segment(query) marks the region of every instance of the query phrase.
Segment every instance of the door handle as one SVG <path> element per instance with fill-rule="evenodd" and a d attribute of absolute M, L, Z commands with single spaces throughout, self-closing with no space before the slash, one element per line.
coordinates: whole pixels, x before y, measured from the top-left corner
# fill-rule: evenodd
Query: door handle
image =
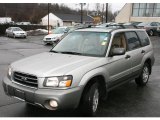
<path fill-rule="evenodd" d="M 146 52 L 143 50 L 140 52 L 143 54 Z"/>
<path fill-rule="evenodd" d="M 129 55 L 126 55 L 125 58 L 128 59 L 132 56 Z"/>

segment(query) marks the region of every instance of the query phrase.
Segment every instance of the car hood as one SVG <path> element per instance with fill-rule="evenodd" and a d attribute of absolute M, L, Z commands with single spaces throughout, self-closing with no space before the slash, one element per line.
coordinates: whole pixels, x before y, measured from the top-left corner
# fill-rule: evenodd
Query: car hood
<path fill-rule="evenodd" d="M 19 33 L 27 33 L 24 31 L 13 31 L 13 33 L 16 33 L 14 34 Z"/>
<path fill-rule="evenodd" d="M 46 36 L 44 37 L 46 38 L 51 38 L 60 37 L 64 34 L 50 34 Z"/>
<path fill-rule="evenodd" d="M 45 52 L 40 54 L 39 54 L 29 57 L 23 59 L 13 63 L 11 66 L 14 72 L 15 71 L 23 72 L 25 73 L 37 75 L 38 77 L 42 77 L 57 76 L 65 75 L 71 71 L 72 71 L 88 64 L 90 64 L 94 63 L 100 59 L 102 58 L 97 57 L 93 57 L 83 56 L 75 55 L 63 54 L 57 53 Z M 99 65 L 97 64 L 92 65 L 95 67 Z M 100 63 L 102 62 L 97 62 Z"/>

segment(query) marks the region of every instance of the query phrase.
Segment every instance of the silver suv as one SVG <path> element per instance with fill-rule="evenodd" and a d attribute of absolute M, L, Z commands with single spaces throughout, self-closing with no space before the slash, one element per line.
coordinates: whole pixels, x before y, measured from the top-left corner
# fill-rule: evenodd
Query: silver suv
<path fill-rule="evenodd" d="M 79 107 L 82 112 L 87 115 L 95 115 L 99 109 L 99 104 L 100 100 L 105 100 L 108 92 L 114 88 L 125 83 L 134 79 L 137 85 L 142 86 L 146 85 L 148 81 L 152 70 L 152 66 L 154 63 L 154 57 L 152 45 L 150 39 L 144 30 L 136 29 L 116 29 L 94 28 L 87 28 L 85 29 L 79 29 L 74 31 L 70 33 L 65 37 L 55 46 L 48 52 L 46 52 L 23 59 L 15 62 L 11 64 L 8 70 L 8 75 L 3 80 L 3 84 L 4 90 L 7 95 L 15 97 L 24 101 L 28 104 L 37 105 L 50 110 L 57 110 L 69 108 L 75 108 Z"/>

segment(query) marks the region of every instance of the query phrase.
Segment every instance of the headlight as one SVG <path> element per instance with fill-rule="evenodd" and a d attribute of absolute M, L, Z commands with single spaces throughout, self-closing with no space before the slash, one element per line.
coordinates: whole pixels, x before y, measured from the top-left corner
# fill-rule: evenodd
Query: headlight
<path fill-rule="evenodd" d="M 57 77 L 51 77 L 53 78 L 48 78 L 46 81 L 46 86 L 51 87 L 52 86 L 57 87 L 59 83 L 59 81 Z"/>
<path fill-rule="evenodd" d="M 8 69 L 8 77 L 10 78 L 12 74 L 12 68 L 10 66 Z"/>
<path fill-rule="evenodd" d="M 44 82 L 44 86 L 47 87 L 70 87 L 72 82 L 73 77 L 70 75 L 67 76 L 53 77 L 46 78 Z"/>

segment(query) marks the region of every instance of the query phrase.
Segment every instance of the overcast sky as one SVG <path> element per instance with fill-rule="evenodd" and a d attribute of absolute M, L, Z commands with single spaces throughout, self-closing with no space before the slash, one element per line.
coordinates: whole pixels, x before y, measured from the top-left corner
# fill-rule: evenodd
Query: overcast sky
<path fill-rule="evenodd" d="M 110 8 L 111 6 L 112 12 L 114 12 L 121 9 L 125 4 L 126 3 L 109 3 Z M 80 6 L 78 4 L 72 3 L 64 3 L 69 7 L 70 7 L 74 9 L 80 9 Z M 95 4 L 97 3 L 89 3 L 89 5 L 88 9 L 91 10 L 95 10 Z M 86 9 L 87 9 L 88 4 L 83 8 Z M 102 4 L 102 3 L 101 2 L 101 4 Z"/>

